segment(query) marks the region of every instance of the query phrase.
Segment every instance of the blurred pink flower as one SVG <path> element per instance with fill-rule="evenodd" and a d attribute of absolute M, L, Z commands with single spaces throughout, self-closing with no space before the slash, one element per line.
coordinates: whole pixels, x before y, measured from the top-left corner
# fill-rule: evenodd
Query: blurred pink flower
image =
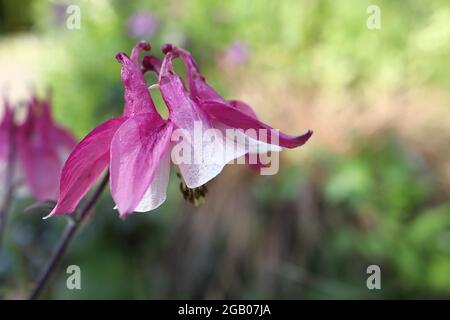
<path fill-rule="evenodd" d="M 6 109 L 1 126 L 0 135 L 0 162 L 6 161 L 10 156 L 14 143 L 17 153 L 18 168 L 23 176 L 24 182 L 34 198 L 40 201 L 49 200 L 56 200 L 58 195 L 59 177 L 65 160 L 72 149 L 76 145 L 76 141 L 72 135 L 66 130 L 58 126 L 54 121 L 51 115 L 50 99 L 39 101 L 36 97 L 32 97 L 27 106 L 27 113 L 25 121 L 20 125 L 14 125 L 13 112 L 8 103 L 6 103 Z"/>
<path fill-rule="evenodd" d="M 139 12 L 129 17 L 127 24 L 128 31 L 133 37 L 140 38 L 151 38 L 158 28 L 159 27 L 159 23 L 156 17 L 150 13 L 146 12 Z"/>

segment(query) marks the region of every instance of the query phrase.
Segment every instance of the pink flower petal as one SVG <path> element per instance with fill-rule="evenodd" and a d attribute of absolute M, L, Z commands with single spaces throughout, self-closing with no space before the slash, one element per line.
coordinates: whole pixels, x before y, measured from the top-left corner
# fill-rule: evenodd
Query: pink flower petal
<path fill-rule="evenodd" d="M 124 100 L 125 98 L 124 116 L 132 116 L 136 114 L 149 112 L 153 113 L 157 112 L 153 101 L 148 90 L 138 59 L 138 55 L 141 50 L 148 48 L 145 44 L 139 43 L 133 50 L 130 58 L 124 53 L 117 54 L 116 58 L 122 65 L 121 76 L 124 89 Z"/>
<path fill-rule="evenodd" d="M 71 133 L 65 129 L 58 126 L 53 126 L 48 130 L 50 130 L 49 135 L 50 135 L 49 139 L 49 143 L 55 148 L 63 164 L 68 157 L 70 153 L 75 147 L 77 145 L 77 141 Z"/>
<path fill-rule="evenodd" d="M 58 195 L 58 182 L 62 164 L 58 154 L 40 139 L 31 140 L 29 135 L 25 133 L 23 129 L 19 129 L 17 152 L 18 150 L 18 157 L 21 164 L 25 180 L 34 198 L 40 201 L 49 200 L 56 200 Z"/>
<path fill-rule="evenodd" d="M 188 187 L 195 188 L 204 184 L 219 174 L 227 163 L 247 153 L 245 145 L 231 143 L 232 148 L 227 148 L 227 138 L 224 130 L 219 131 L 227 128 L 217 128 L 218 130 L 210 130 L 217 127 L 209 118 L 207 114 L 198 105 L 191 97 L 185 88 L 182 80 L 173 70 L 172 59 L 177 56 L 173 53 L 169 52 L 166 56 L 161 69 L 160 79 L 159 83 L 162 96 L 170 112 L 169 120 L 173 122 L 177 129 L 180 129 L 180 141 L 176 144 L 172 153 L 172 160 L 179 166 L 181 175 L 182 175 Z M 178 160 L 177 154 L 187 154 L 187 157 L 182 157 Z M 203 139 L 207 134 L 210 139 Z"/>
<path fill-rule="evenodd" d="M 167 150 L 164 155 L 159 164 L 156 170 L 155 176 L 154 178 L 139 204 L 134 211 L 137 212 L 147 212 L 155 209 L 165 202 L 167 194 L 167 189 L 169 181 L 170 171 L 170 150 Z"/>
<path fill-rule="evenodd" d="M 128 118 L 123 117 L 112 119 L 98 126 L 85 137 L 74 149 L 66 162 L 62 171 L 60 183 L 60 193 L 57 205 L 47 217 L 73 212 L 82 198 L 109 164 L 111 140 L 118 129 Z"/>
<path fill-rule="evenodd" d="M 238 110 L 247 115 L 254 118 L 258 118 L 255 112 L 252 107 L 251 107 L 247 104 L 244 102 L 236 100 L 231 100 L 227 101 L 229 105 L 237 110 Z"/>
<path fill-rule="evenodd" d="M 163 49 L 166 54 L 166 60 L 172 60 L 178 56 L 182 59 L 186 66 L 191 96 L 210 116 L 230 127 L 238 128 L 246 130 L 249 129 L 274 129 L 258 120 L 255 113 L 249 105 L 239 101 L 233 101 L 227 102 L 211 87 L 206 82 L 190 53 L 182 49 L 177 48 L 167 44 Z M 290 136 L 280 132 L 276 135 L 279 137 L 279 145 L 288 148 L 294 148 L 303 145 L 312 136 L 312 131 L 309 131 L 304 134 L 299 136 Z"/>
<path fill-rule="evenodd" d="M 230 100 L 228 101 L 227 101 L 230 106 L 246 114 L 251 117 L 258 119 L 258 118 L 255 112 L 249 105 L 244 102 L 236 100 Z M 260 157 L 255 155 L 255 156 L 251 157 L 249 153 L 245 155 L 247 156 L 245 161 L 253 171 L 258 172 L 260 172 L 262 168 L 268 167 L 271 165 L 262 163 Z M 251 162 L 256 160 L 255 164 Z"/>
<path fill-rule="evenodd" d="M 18 159 L 21 165 L 25 181 L 34 198 L 40 201 L 49 200 L 55 200 L 58 195 L 59 176 L 61 172 L 62 162 L 56 150 L 49 140 L 49 134 L 52 124 L 49 117 L 41 107 L 43 105 L 38 105 L 40 109 L 30 106 L 26 121 L 18 128 L 17 135 L 17 149 Z"/>
<path fill-rule="evenodd" d="M 207 113 L 212 117 L 228 126 L 245 130 L 252 129 L 258 130 L 263 129 L 268 130 L 267 135 L 268 139 L 270 137 L 270 133 L 274 129 L 268 125 L 249 115 L 234 108 L 229 107 L 226 103 L 222 103 L 217 101 L 205 101 L 202 105 Z M 291 136 L 276 130 L 273 132 L 278 137 L 279 141 L 278 145 L 283 147 L 290 148 L 298 147 L 306 143 L 313 134 L 311 130 L 308 131 L 304 134 L 297 136 Z"/>
<path fill-rule="evenodd" d="M 177 127 L 190 130 L 194 129 L 194 123 L 199 121 L 202 122 L 207 129 L 211 127 L 208 117 L 203 111 L 191 98 L 185 88 L 182 79 L 174 72 L 173 68 L 172 59 L 177 56 L 169 52 L 164 60 L 161 70 L 159 84 L 162 97 L 170 113 L 170 119 Z"/>
<path fill-rule="evenodd" d="M 166 123 L 162 119 L 156 120 L 152 114 L 143 113 L 130 118 L 124 123 L 116 133 L 111 144 L 111 161 L 110 165 L 111 175 L 111 192 L 120 214 L 123 217 L 131 213 L 137 208 L 155 177 L 157 168 L 169 145 L 172 131 L 172 125 L 170 122 Z"/>
<path fill-rule="evenodd" d="M 205 79 L 200 72 L 198 67 L 196 63 L 192 57 L 190 53 L 185 50 L 179 48 L 173 47 L 170 45 L 166 45 L 163 49 L 167 54 L 172 53 L 174 56 L 178 56 L 182 59 L 186 66 L 190 92 L 191 92 L 191 97 L 195 100 L 215 100 L 222 101 L 223 99 L 215 90 L 206 83 Z"/>
<path fill-rule="evenodd" d="M 140 41 L 134 46 L 131 52 L 130 59 L 136 66 L 139 66 L 139 56 L 142 51 L 149 51 L 151 48 L 150 44 L 148 42 L 144 41 Z"/>

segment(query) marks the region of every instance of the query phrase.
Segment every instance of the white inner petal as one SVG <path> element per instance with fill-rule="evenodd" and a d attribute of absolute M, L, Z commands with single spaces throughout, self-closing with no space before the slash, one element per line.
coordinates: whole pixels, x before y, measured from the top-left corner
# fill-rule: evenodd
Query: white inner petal
<path fill-rule="evenodd" d="M 144 195 L 143 199 L 141 201 L 138 206 L 134 211 L 137 212 L 147 212 L 157 208 L 166 200 L 167 189 L 169 181 L 170 169 L 170 147 L 165 153 L 158 166 L 156 170 L 154 179 Z"/>
<path fill-rule="evenodd" d="M 237 159 L 248 153 L 257 153 L 264 154 L 269 151 L 276 152 L 281 151 L 281 147 L 258 141 L 248 135 L 242 130 L 237 130 L 227 126 L 219 122 L 214 122 L 213 125 L 216 130 L 208 130 L 208 128 L 202 128 L 203 138 L 195 137 L 192 130 L 188 132 L 191 136 L 185 138 L 190 141 L 191 151 L 190 163 L 183 163 L 179 164 L 180 171 L 186 183 L 189 188 L 196 188 L 208 182 L 220 173 L 226 164 L 233 160 Z M 233 135 L 227 134 L 228 130 L 233 130 Z"/>

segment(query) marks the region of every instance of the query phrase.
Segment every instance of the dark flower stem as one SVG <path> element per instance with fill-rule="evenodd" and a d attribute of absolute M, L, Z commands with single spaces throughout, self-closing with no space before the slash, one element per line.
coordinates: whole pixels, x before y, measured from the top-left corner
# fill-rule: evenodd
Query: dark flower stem
<path fill-rule="evenodd" d="M 63 256 L 69 244 L 74 237 L 79 227 L 92 211 L 92 209 L 100 197 L 108 182 L 109 178 L 109 172 L 107 172 L 101 183 L 84 208 L 77 219 L 69 219 L 68 223 L 59 243 L 47 265 L 39 277 L 34 288 L 29 297 L 29 300 L 37 300 L 45 287 Z"/>
<path fill-rule="evenodd" d="M 6 167 L 6 178 L 5 182 L 6 190 L 4 198 L 2 207 L 0 209 L 0 250 L 2 246 L 4 234 L 8 216 L 10 210 L 12 205 L 14 194 L 14 177 L 15 165 L 16 151 L 14 135 L 15 135 L 13 130 L 10 139 L 10 144 L 11 148 Z"/>

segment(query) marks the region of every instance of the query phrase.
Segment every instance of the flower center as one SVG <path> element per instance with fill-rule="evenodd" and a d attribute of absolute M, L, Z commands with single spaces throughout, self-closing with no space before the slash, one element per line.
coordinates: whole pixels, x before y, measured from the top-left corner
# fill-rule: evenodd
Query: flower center
<path fill-rule="evenodd" d="M 206 184 L 196 188 L 192 189 L 187 186 L 184 181 L 179 172 L 177 172 L 177 175 L 180 179 L 180 185 L 179 185 L 181 193 L 182 193 L 185 200 L 191 202 L 194 206 L 198 206 L 204 203 L 205 203 L 205 197 L 208 191 Z"/>

